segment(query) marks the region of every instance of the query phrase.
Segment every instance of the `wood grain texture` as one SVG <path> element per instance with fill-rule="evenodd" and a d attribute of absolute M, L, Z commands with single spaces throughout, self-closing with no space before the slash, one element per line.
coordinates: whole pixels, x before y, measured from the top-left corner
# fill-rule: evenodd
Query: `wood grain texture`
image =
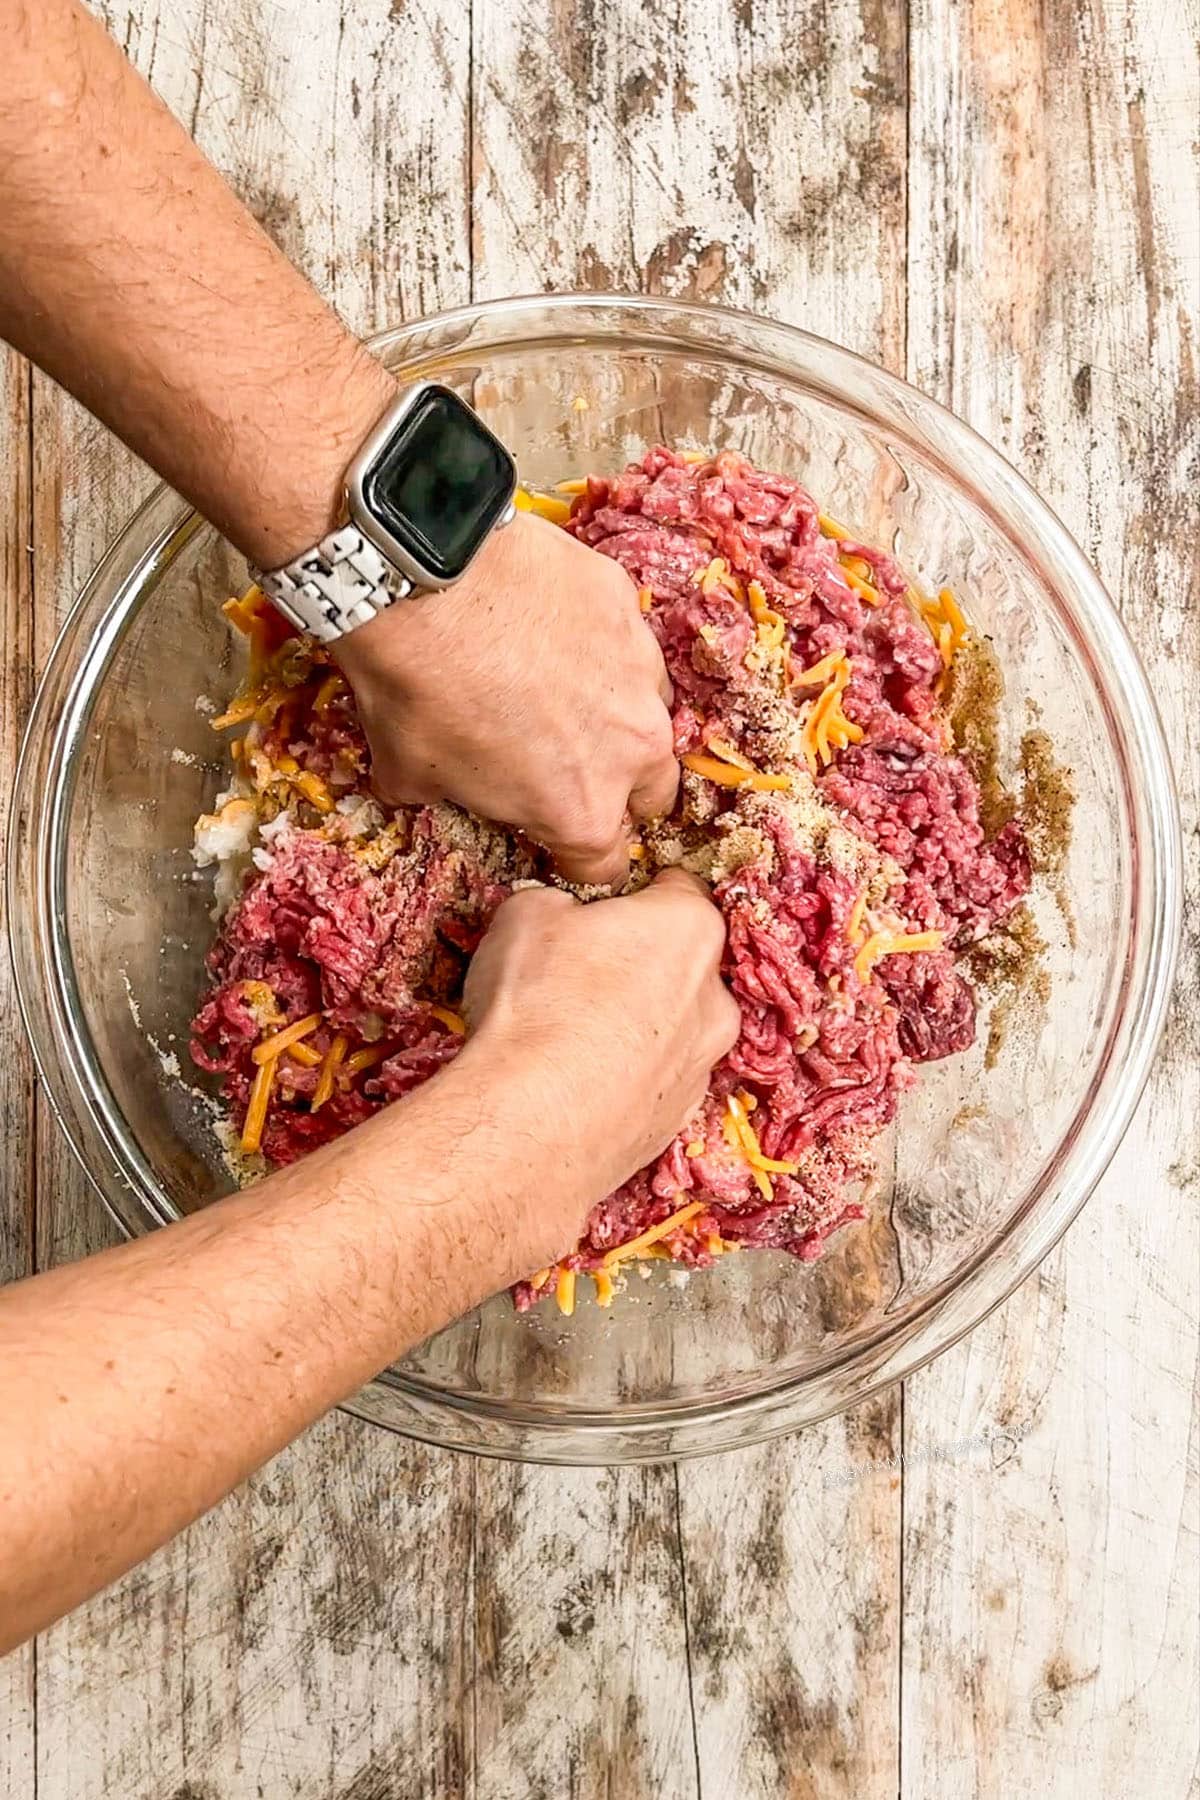
<path fill-rule="evenodd" d="M 904 16 L 890 8 L 840 6 L 802 20 L 790 5 L 621 7 L 622 32 L 581 28 L 580 8 L 527 4 L 475 7 L 475 140 L 474 275 L 476 296 L 549 288 L 617 288 L 726 302 L 793 319 L 898 367 L 904 343 L 903 290 L 887 273 L 904 262 Z M 682 1465 L 676 1475 L 626 1471 L 575 1479 L 593 1488 L 638 1491 L 654 1541 L 675 1541 L 676 1575 L 656 1618 L 664 1642 L 647 1644 L 652 1669 L 685 1623 L 696 1768 L 678 1750 L 674 1702 L 648 1711 L 640 1704 L 645 1685 L 621 1653 L 630 1621 L 607 1607 L 594 1626 L 611 1673 L 600 1688 L 540 1679 L 541 1663 L 528 1662 L 526 1684 L 513 1684 L 511 1663 L 478 1669 L 481 1717 L 491 1693 L 508 1733 L 549 1744 L 550 1773 L 562 1755 L 553 1726 L 567 1701 L 572 1736 L 597 1730 L 585 1780 L 566 1769 L 544 1790 L 479 1752 L 483 1792 L 505 1796 L 607 1793 L 736 1800 L 786 1793 L 895 1792 L 898 1765 L 899 1485 L 864 1484 L 848 1513 L 842 1496 L 819 1490 L 820 1468 L 900 1449 L 897 1394 L 846 1419 L 727 1461 Z M 639 1567 L 627 1533 L 608 1526 L 603 1559 L 618 1584 Z M 509 1570 L 476 1567 L 477 1594 L 506 1607 L 515 1599 Z M 557 1531 L 555 1508 L 525 1527 L 525 1554 L 536 1568 L 554 1563 L 535 1541 Z M 479 1472 L 481 1506 L 513 1477 L 484 1465 Z M 641 1735 L 633 1767 L 620 1725 L 635 1702 Z"/>
<path fill-rule="evenodd" d="M 1190 958 L 1163 1060 L 1106 1186 L 1045 1268 L 967 1343 L 908 1384 L 903 1414 L 895 1392 L 798 1439 L 675 1470 L 555 1471 L 471 1463 L 332 1415 L 175 1544 L 38 1642 L 0 1667 L 0 1800 L 560 1800 L 775 1800 L 775 1796 L 1187 1796 L 1195 1779 L 1196 1567 L 1196 1153 L 1181 1127 L 1197 1110 L 1196 911 Z M 908 374 L 1005 447 L 1081 538 L 1139 633 L 1176 751 L 1194 847 L 1200 687 L 1194 530 L 1197 300 L 1194 0 L 1074 3 L 842 0 L 596 6 L 595 0 L 351 0 L 268 9 L 246 0 L 124 0 L 101 9 L 112 30 L 293 257 L 362 331 L 475 296 L 552 287 L 628 287 L 743 305 L 812 327 Z M 8 768 L 27 697 L 31 579 L 36 652 L 149 478 L 45 382 L 28 386 L 10 357 L 0 390 L 0 570 L 6 629 L 0 757 Z M 28 1070 L 13 1023 L 0 971 L 0 1097 L 5 1125 L 0 1274 L 20 1272 L 32 1257 Z M 77 1257 L 109 1233 L 46 1117 L 37 1135 L 39 1258 Z M 1029 1434 L 950 1464 L 892 1466 L 898 1450 L 1006 1424 Z M 852 1487 L 822 1483 L 850 1463 L 861 1471 Z"/>
<path fill-rule="evenodd" d="M 6 778 L 15 765 L 21 727 L 29 705 L 32 673 L 32 564 L 29 552 L 31 465 L 28 366 L 13 353 L 0 346 L 0 624 L 5 651 L 0 658 L 0 770 Z M 27 1275 L 33 1268 L 33 1092 L 30 1060 L 19 1016 L 8 954 L 0 951 L 0 1283 Z M 34 1756 L 35 1650 L 31 1645 L 0 1663 L 0 1800 L 21 1800 L 32 1789 Z M 0 821 L 0 850 L 6 850 L 7 807 Z"/>
<path fill-rule="evenodd" d="M 468 1462 L 389 1438 L 346 1416 L 334 1415 L 159 1556 L 38 1641 L 37 1794 L 71 1800 L 243 1800 L 243 1796 L 305 1796 L 307 1800 L 437 1800 L 464 1792 L 469 1744 L 471 1469 Z M 107 7 L 107 24 L 287 251 L 363 331 L 467 297 L 466 40 L 454 30 L 457 8 L 380 4 L 298 9 L 283 45 L 257 10 L 173 3 Z M 38 644 L 44 657 L 56 624 L 108 539 L 149 485 L 150 476 L 49 384 L 37 381 L 35 498 Z M 48 1118 L 39 1137 L 39 1247 L 45 1262 L 83 1255 L 112 1236 Z M 332 70 L 338 117 L 310 104 L 316 70 Z"/>
<path fill-rule="evenodd" d="M 475 1557 L 476 1664 L 473 1702 L 478 1793 L 534 1800 L 639 1800 L 642 1795 L 698 1796 L 685 1617 L 682 1604 L 672 1470 L 545 1470 L 511 1464 L 481 1464 L 476 1472 Z"/>
<path fill-rule="evenodd" d="M 259 1795 L 317 1800 L 384 1800 L 394 1794 L 433 1800 L 463 1793 L 469 1748 L 471 1467 L 464 1458 L 428 1457 L 336 1414 L 323 1422 L 203 1521 L 44 1639 L 39 1671 L 40 1794 L 91 1800 L 143 1795 L 158 1800 L 237 1800 Z"/>
<path fill-rule="evenodd" d="M 1001 1313 L 907 1385 L 906 1444 L 971 1437 L 984 1425 L 1013 1426 L 1029 1435 L 958 1463 L 919 1462 L 905 1472 L 903 1794 L 917 1796 L 1188 1795 L 1197 1774 L 1197 1472 L 1194 1440 L 1198 1166 L 1178 1127 L 1199 1105 L 1196 876 L 1200 590 L 1194 549 L 1198 403 L 1195 332 L 1200 310 L 1200 205 L 1190 144 L 1198 108 L 1195 9 L 1178 0 L 1151 9 L 1093 0 L 1069 8 L 916 0 L 912 13 L 910 374 L 1005 450 L 1077 535 L 1119 601 L 1152 675 L 1180 778 L 1193 901 L 1173 1022 L 1143 1105 L 1109 1175 L 1066 1240 Z"/>

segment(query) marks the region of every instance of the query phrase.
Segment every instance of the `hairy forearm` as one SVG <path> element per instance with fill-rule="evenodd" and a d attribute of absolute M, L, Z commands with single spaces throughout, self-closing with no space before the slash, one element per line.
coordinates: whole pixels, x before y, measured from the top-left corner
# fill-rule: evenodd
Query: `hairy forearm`
<path fill-rule="evenodd" d="M 261 566 L 274 567 L 315 541 L 337 520 L 344 466 L 393 393 L 391 379 L 276 248 L 99 26 L 75 0 L 0 0 L 6 75 L 0 87 L 0 332 L 72 392 Z"/>
<path fill-rule="evenodd" d="M 416 1094 L 297 1166 L 179 1223 L 76 1265 L 28 1279 L 0 1293 L 0 1654 L 107 1583 L 195 1518 L 310 1423 L 410 1346 L 552 1254 L 534 1214 L 534 1196 L 551 1183 L 544 1153 L 513 1129 L 535 1102 L 515 1070 L 499 1076 L 485 1047 L 469 1046 L 457 1062 Z M 564 1216 L 561 1235 L 568 1241 L 575 1221 Z"/>

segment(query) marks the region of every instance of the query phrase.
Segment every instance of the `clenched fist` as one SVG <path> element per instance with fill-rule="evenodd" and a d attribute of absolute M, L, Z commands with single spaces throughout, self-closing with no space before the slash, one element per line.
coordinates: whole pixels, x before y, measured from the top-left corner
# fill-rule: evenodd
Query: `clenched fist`
<path fill-rule="evenodd" d="M 591 1207 L 664 1149 L 702 1099 L 713 1067 L 736 1040 L 740 1010 L 718 974 L 726 935 L 722 918 L 699 879 L 671 869 L 636 895 L 582 905 L 558 890 L 522 890 L 504 903 L 471 964 L 464 997 L 472 1035 L 467 1052 L 496 1069 L 526 1070 L 534 1098 L 513 1125 L 528 1144 L 531 1168 L 549 1148 L 557 1172 L 554 1182 L 544 1184 L 530 1254 L 550 1261 L 571 1245 Z"/>
<path fill-rule="evenodd" d="M 552 851 L 562 873 L 572 882 L 603 885 L 623 881 L 628 869 L 628 821 L 657 817 L 672 809 L 678 782 L 669 711 L 670 688 L 660 650 L 641 618 L 632 582 L 618 566 L 537 517 L 521 513 L 507 529 L 494 534 L 460 582 L 449 590 L 402 602 L 340 642 L 337 655 L 352 686 L 370 744 L 376 788 L 388 804 L 450 799 L 481 816 L 520 828 Z"/>

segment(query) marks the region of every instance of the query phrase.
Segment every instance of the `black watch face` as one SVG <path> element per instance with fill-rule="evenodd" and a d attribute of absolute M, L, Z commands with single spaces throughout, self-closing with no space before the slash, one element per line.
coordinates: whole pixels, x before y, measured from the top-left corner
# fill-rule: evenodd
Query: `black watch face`
<path fill-rule="evenodd" d="M 482 423 L 478 416 L 449 389 L 431 385 L 418 399 L 367 473 L 361 492 L 369 510 L 416 560 L 441 580 L 452 581 L 461 574 L 486 535 L 496 525 L 511 500 L 516 478 L 515 465 L 505 448 Z"/>

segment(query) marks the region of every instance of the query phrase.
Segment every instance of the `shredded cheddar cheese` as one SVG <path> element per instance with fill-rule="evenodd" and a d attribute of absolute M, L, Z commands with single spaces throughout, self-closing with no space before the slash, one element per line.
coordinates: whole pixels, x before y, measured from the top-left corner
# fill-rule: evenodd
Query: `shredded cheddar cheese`
<path fill-rule="evenodd" d="M 940 950 L 944 940 L 944 932 L 937 929 L 918 933 L 891 933 L 883 931 L 873 932 L 863 943 L 854 960 L 854 970 L 860 981 L 866 982 L 876 962 L 891 954 L 930 952 Z"/>
<path fill-rule="evenodd" d="M 210 720 L 211 729 L 218 732 L 234 725 L 244 724 L 253 719 L 261 702 L 261 697 L 256 693 L 250 693 L 235 698 L 227 710 Z"/>
<path fill-rule="evenodd" d="M 607 1269 L 628 1258 L 636 1256 L 657 1246 L 662 1239 L 685 1226 L 691 1219 L 704 1210 L 704 1202 L 697 1201 L 689 1203 L 666 1219 L 648 1229 L 634 1238 L 606 1252 L 602 1260 L 602 1266 Z"/>
<path fill-rule="evenodd" d="M 339 1033 L 334 1036 L 323 1060 L 311 1104 L 311 1110 L 315 1113 L 332 1097 L 338 1071 L 346 1056 L 348 1041 L 343 1033 Z"/>
<path fill-rule="evenodd" d="M 712 452 L 696 449 L 686 449 L 678 452 L 682 462 L 691 465 L 699 465 L 712 460 Z"/>
<path fill-rule="evenodd" d="M 554 484 L 555 493 L 573 496 L 585 493 L 587 489 L 587 477 L 564 479 Z"/>
<path fill-rule="evenodd" d="M 241 633 L 248 636 L 255 625 L 255 612 L 245 604 L 248 596 L 241 599 L 231 598 L 223 603 L 222 611 L 227 620 Z"/>
<path fill-rule="evenodd" d="M 653 594 L 651 588 L 644 586 L 638 591 L 638 601 L 640 610 L 643 614 L 647 614 L 651 611 L 653 603 Z"/>
<path fill-rule="evenodd" d="M 467 1027 L 465 1022 L 460 1014 L 447 1007 L 435 1004 L 431 1008 L 432 1015 L 456 1036 L 465 1036 Z"/>
<path fill-rule="evenodd" d="M 768 1177 L 772 1174 L 795 1175 L 799 1170 L 799 1164 L 766 1157 L 747 1114 L 757 1106 L 757 1098 L 742 1091 L 728 1096 L 726 1118 L 724 1123 L 725 1135 L 732 1148 L 740 1150 L 751 1169 L 752 1175 L 764 1198 L 769 1200 L 773 1198 L 773 1187 Z"/>
<path fill-rule="evenodd" d="M 752 1177 L 764 1199 L 769 1201 L 773 1199 L 773 1188 L 767 1172 L 757 1167 L 754 1159 L 762 1156 L 757 1137 L 749 1122 L 745 1106 L 737 1094 L 730 1094 L 727 1099 L 727 1112 L 723 1128 L 730 1147 L 739 1151 L 750 1166 Z"/>
<path fill-rule="evenodd" d="M 814 664 L 794 675 L 793 686 L 824 686 L 838 671 L 846 661 L 844 647 L 838 647 Z"/>
<path fill-rule="evenodd" d="M 398 1048 L 394 1043 L 388 1042 L 379 1044 L 360 1047 L 345 1060 L 345 1071 L 347 1075 L 353 1076 L 385 1060 Z"/>
<path fill-rule="evenodd" d="M 842 565 L 842 574 L 847 582 L 869 606 L 879 606 L 882 597 L 876 588 L 847 565 L 848 559 L 844 559 Z"/>
<path fill-rule="evenodd" d="M 862 728 L 845 715 L 841 702 L 851 677 L 851 665 L 843 651 L 832 665 L 832 674 L 818 697 L 810 704 L 801 733 L 801 746 L 811 774 L 815 776 L 820 768 L 828 765 L 832 760 L 834 751 L 860 741 L 863 735 Z M 823 668 L 819 663 L 800 677 L 801 682 L 807 685 L 813 676 Z"/>
<path fill-rule="evenodd" d="M 798 1174 L 800 1165 L 793 1161 L 768 1158 L 760 1152 L 749 1158 L 753 1167 L 764 1172 L 791 1175 Z"/>
<path fill-rule="evenodd" d="M 615 1294 L 615 1286 L 611 1275 L 605 1269 L 594 1272 L 592 1278 L 595 1284 L 597 1304 L 602 1307 L 607 1307 L 611 1305 Z"/>
<path fill-rule="evenodd" d="M 853 535 L 848 529 L 840 524 L 829 515 L 825 513 L 818 513 L 818 527 L 824 537 L 840 540 L 852 539 Z"/>
<path fill-rule="evenodd" d="M 699 1157 L 704 1153 L 706 1146 L 704 1140 L 690 1140 L 685 1147 L 685 1156 L 691 1159 L 695 1159 Z"/>
<path fill-rule="evenodd" d="M 291 698 L 290 691 L 280 684 L 268 693 L 256 709 L 254 716 L 255 723 L 268 728 L 273 722 L 276 715 Z"/>
<path fill-rule="evenodd" d="M 939 633 L 939 646 L 945 667 L 949 668 L 958 649 L 970 640 L 966 621 L 951 590 L 944 587 L 939 591 L 938 600 L 943 620 Z"/>
<path fill-rule="evenodd" d="M 310 1045 L 302 1041 L 291 1044 L 284 1053 L 302 1066 L 309 1068 L 315 1068 L 320 1066 L 324 1060 L 321 1054 Z"/>
<path fill-rule="evenodd" d="M 273 989 L 264 981 L 251 979 L 243 983 L 242 994 L 256 1022 L 261 1029 L 282 1023 L 284 1017 Z"/>
<path fill-rule="evenodd" d="M 551 494 L 531 491 L 519 486 L 514 493 L 514 504 L 518 510 L 532 513 L 556 524 L 563 525 L 571 517 L 571 505 L 569 501 Z"/>
<path fill-rule="evenodd" d="M 325 782 L 315 773 L 303 771 L 293 778 L 292 786 L 321 813 L 328 814 L 334 810 L 334 801 Z"/>
<path fill-rule="evenodd" d="M 319 1012 L 314 1012 L 288 1026 L 259 1043 L 251 1052 L 254 1063 L 261 1065 L 275 1059 L 285 1050 L 317 1029 L 322 1022 L 323 1015 Z"/>
<path fill-rule="evenodd" d="M 734 787 L 741 786 L 750 780 L 750 772 L 719 760 L 699 753 L 685 753 L 680 760 L 684 767 L 719 785 Z"/>
<path fill-rule="evenodd" d="M 747 785 L 759 791 L 788 791 L 792 784 L 787 775 L 767 773 L 741 767 L 698 753 L 687 753 L 680 759 L 686 768 L 718 785 L 732 787 Z"/>
<path fill-rule="evenodd" d="M 345 684 L 341 676 L 335 672 L 323 679 L 317 689 L 313 703 L 313 711 L 319 715 L 324 715 L 333 702 L 345 688 Z"/>
<path fill-rule="evenodd" d="M 270 1098 L 276 1076 L 277 1058 L 260 1063 L 252 1087 L 240 1140 L 242 1151 L 248 1155 L 260 1151 Z"/>
<path fill-rule="evenodd" d="M 759 581 L 753 580 L 748 583 L 747 594 L 750 611 L 755 621 L 757 641 L 766 649 L 775 649 L 783 643 L 786 635 L 786 622 L 781 614 L 771 608 L 764 589 Z"/>
<path fill-rule="evenodd" d="M 951 589 L 943 587 L 935 598 L 924 595 L 911 585 L 907 591 L 907 598 L 933 637 L 942 659 L 944 672 L 949 670 L 957 651 L 970 641 L 969 627 Z"/>
<path fill-rule="evenodd" d="M 706 747 L 722 761 L 752 774 L 757 773 L 756 766 L 731 744 L 725 740 L 713 738 L 708 740 Z"/>
<path fill-rule="evenodd" d="M 756 579 L 752 579 L 747 586 L 747 598 L 752 617 L 758 622 L 779 617 L 771 610 L 763 585 Z"/>
<path fill-rule="evenodd" d="M 855 945 L 861 941 L 862 933 L 862 923 L 867 901 L 867 891 L 865 887 L 855 900 L 848 919 L 847 928 L 847 935 L 850 942 Z"/>
<path fill-rule="evenodd" d="M 722 588 L 740 601 L 744 598 L 742 586 L 737 577 L 731 572 L 725 558 L 713 557 L 705 568 L 699 568 L 693 572 L 692 579 L 693 585 L 699 586 L 703 594 L 710 595 Z"/>
<path fill-rule="evenodd" d="M 575 1301 L 576 1273 L 573 1269 L 559 1269 L 556 1285 L 556 1301 L 560 1312 L 565 1316 L 570 1316 L 574 1313 Z"/>

